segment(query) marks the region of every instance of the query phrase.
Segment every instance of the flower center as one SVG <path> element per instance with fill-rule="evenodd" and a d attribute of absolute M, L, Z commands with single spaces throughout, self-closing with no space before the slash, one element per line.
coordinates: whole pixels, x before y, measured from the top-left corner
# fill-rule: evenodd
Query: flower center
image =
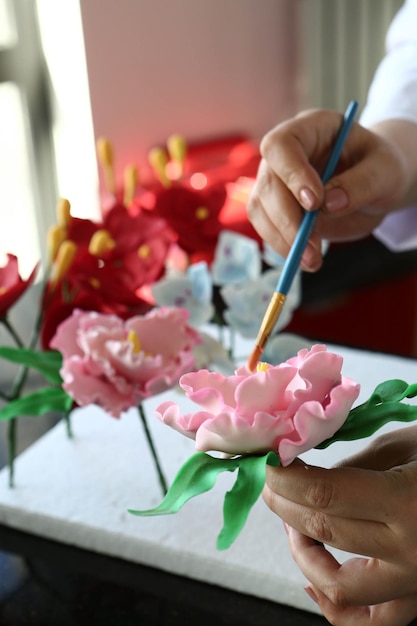
<path fill-rule="evenodd" d="M 99 279 L 94 277 L 90 277 L 88 282 L 93 288 L 97 290 L 100 288 L 101 284 Z"/>
<path fill-rule="evenodd" d="M 257 372 L 267 372 L 269 365 L 268 367 L 268 363 L 264 362 L 259 362 L 257 365 Z"/>
<path fill-rule="evenodd" d="M 198 207 L 195 212 L 195 215 L 198 220 L 203 220 L 207 219 L 209 215 L 209 211 L 207 207 L 201 206 L 202 207 Z"/>
<path fill-rule="evenodd" d="M 133 346 L 133 353 L 139 353 L 141 350 L 141 344 L 139 338 L 137 334 L 134 330 L 129 330 L 128 334 L 127 339 Z"/>
<path fill-rule="evenodd" d="M 151 251 L 150 246 L 146 244 L 142 244 L 138 249 L 138 256 L 143 259 L 149 258 Z"/>
<path fill-rule="evenodd" d="M 70 210 L 71 209 L 70 202 L 65 198 L 61 198 L 58 203 L 57 208 L 57 212 L 58 222 L 60 226 L 67 227 L 70 223 L 71 219 L 71 215 Z"/>
<path fill-rule="evenodd" d="M 48 231 L 47 236 L 47 241 L 49 256 L 50 261 L 53 262 L 55 259 L 60 246 L 67 238 L 67 230 L 65 226 L 60 225 L 56 225 L 51 227 Z"/>
<path fill-rule="evenodd" d="M 77 246 L 74 242 L 70 240 L 65 240 L 60 246 L 58 250 L 55 262 L 53 271 L 53 275 L 50 281 L 51 287 L 54 288 L 62 279 L 70 268 L 75 257 L 77 252 Z"/>
<path fill-rule="evenodd" d="M 108 231 L 104 229 L 100 229 L 94 233 L 94 234 L 91 238 L 88 249 L 90 254 L 94 256 L 99 256 L 105 252 L 111 250 L 116 246 L 115 242 Z"/>

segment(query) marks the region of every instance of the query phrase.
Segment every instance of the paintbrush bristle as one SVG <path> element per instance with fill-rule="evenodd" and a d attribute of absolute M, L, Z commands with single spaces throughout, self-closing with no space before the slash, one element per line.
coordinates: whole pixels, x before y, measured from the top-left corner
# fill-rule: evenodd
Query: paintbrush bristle
<path fill-rule="evenodd" d="M 252 372 L 256 370 L 257 366 L 257 365 L 262 354 L 262 348 L 260 348 L 257 344 L 248 359 L 247 364 L 248 369 Z"/>

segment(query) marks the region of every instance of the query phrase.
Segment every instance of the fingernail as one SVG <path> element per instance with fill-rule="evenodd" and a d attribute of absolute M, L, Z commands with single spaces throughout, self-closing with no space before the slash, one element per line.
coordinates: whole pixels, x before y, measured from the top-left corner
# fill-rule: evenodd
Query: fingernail
<path fill-rule="evenodd" d="M 308 188 L 302 188 L 299 195 L 300 200 L 300 204 L 307 210 L 311 210 L 313 208 L 315 201 L 315 196 L 313 192 Z"/>
<path fill-rule="evenodd" d="M 283 525 L 286 533 L 288 536 L 289 531 L 289 527 L 287 523 L 284 521 L 283 520 Z"/>
<path fill-rule="evenodd" d="M 344 209 L 348 206 L 349 200 L 348 196 L 345 191 L 339 188 L 333 188 L 326 193 L 325 196 L 324 207 L 330 212 L 335 212 L 340 211 Z"/>
<path fill-rule="evenodd" d="M 317 597 L 313 590 L 310 586 L 305 586 L 304 589 L 311 599 L 317 604 L 319 604 L 318 598 Z"/>

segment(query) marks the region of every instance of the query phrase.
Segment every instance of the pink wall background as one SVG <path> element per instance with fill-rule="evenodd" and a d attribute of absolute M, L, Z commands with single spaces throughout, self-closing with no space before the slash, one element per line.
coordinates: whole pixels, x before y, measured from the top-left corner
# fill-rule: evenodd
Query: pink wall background
<path fill-rule="evenodd" d="M 114 143 L 116 158 L 116 171 L 120 172 L 127 163 L 135 163 L 145 168 L 147 151 L 174 132 L 182 133 L 191 141 L 242 131 L 257 140 L 277 122 L 295 112 L 297 105 L 296 11 L 298 3 L 293 0 L 99 0 L 81 0 L 81 7 L 95 137 L 106 136 Z"/>

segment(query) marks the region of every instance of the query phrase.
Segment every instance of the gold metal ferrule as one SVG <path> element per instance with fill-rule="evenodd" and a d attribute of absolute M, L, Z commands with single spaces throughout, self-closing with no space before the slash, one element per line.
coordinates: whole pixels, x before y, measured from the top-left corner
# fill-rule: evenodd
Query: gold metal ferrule
<path fill-rule="evenodd" d="M 266 311 L 257 337 L 256 344 L 259 348 L 263 349 L 276 323 L 283 308 L 286 298 L 284 294 L 276 292 L 273 295 Z"/>

